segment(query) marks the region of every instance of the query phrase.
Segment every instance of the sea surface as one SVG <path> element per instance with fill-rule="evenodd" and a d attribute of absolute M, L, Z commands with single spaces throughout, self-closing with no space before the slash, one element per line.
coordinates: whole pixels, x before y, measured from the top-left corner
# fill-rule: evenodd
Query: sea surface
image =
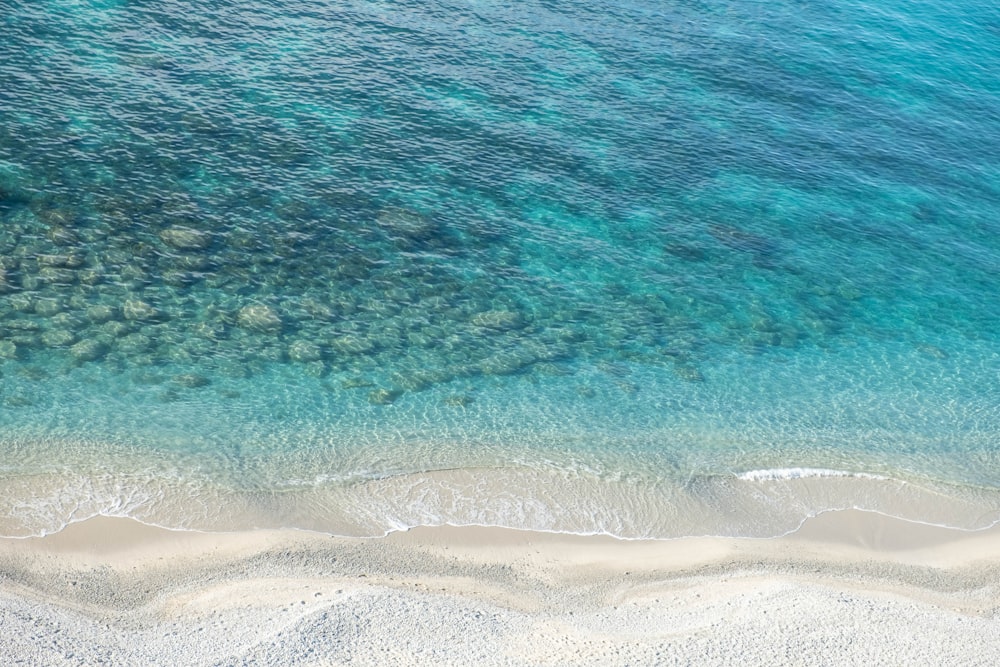
<path fill-rule="evenodd" d="M 773 536 L 793 530 L 808 516 L 846 506 L 973 530 L 1000 522 L 1000 5 L 990 1 L 729 0 L 407 1 L 311 0 L 0 0 L 0 535 L 34 536 L 95 515 L 126 516 L 172 528 L 216 530 L 285 526 L 367 537 L 418 525 L 477 524 L 637 538 L 697 535 Z"/>

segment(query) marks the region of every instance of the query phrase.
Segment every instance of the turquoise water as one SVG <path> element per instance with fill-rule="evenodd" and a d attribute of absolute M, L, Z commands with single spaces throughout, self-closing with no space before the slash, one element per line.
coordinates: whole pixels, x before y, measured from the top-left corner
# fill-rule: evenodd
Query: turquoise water
<path fill-rule="evenodd" d="M 820 511 L 852 506 L 971 530 L 1000 521 L 1000 10 L 988 3 L 856 2 L 517 2 L 129 2 L 0 0 L 0 535 L 38 535 L 99 513 L 178 528 L 223 529 L 279 525 L 366 536 L 420 524 L 481 524 L 635 537 L 780 534 Z"/>

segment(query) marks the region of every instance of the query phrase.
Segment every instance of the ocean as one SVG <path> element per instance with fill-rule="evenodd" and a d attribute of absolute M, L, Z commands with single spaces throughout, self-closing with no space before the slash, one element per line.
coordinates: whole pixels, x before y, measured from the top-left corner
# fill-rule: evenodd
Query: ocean
<path fill-rule="evenodd" d="M 781 535 L 820 512 L 852 507 L 971 531 L 1000 522 L 1000 9 L 985 0 L 864 2 L 580 0 L 369 2 L 357 0 L 0 0 L 0 535 L 41 535 L 95 515 L 125 516 L 169 528 L 217 531 L 279 526 L 366 537 L 420 525 L 484 525 L 633 538 Z"/>

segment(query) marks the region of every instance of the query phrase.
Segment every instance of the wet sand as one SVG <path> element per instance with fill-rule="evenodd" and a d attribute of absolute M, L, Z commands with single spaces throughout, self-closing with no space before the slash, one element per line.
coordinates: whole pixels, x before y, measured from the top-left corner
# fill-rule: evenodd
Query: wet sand
<path fill-rule="evenodd" d="M 697 538 L 625 541 L 603 536 L 576 536 L 474 527 L 419 528 L 374 539 L 339 538 L 299 531 L 208 533 L 170 531 L 119 518 L 96 517 L 44 538 L 0 539 L 0 652 L 6 664 L 44 665 L 99 664 L 195 665 L 234 664 L 339 665 L 797 664 L 931 664 L 992 665 L 1000 661 L 1000 527 L 974 533 L 944 529 L 852 510 L 828 513 L 806 522 L 797 533 L 774 539 Z"/>

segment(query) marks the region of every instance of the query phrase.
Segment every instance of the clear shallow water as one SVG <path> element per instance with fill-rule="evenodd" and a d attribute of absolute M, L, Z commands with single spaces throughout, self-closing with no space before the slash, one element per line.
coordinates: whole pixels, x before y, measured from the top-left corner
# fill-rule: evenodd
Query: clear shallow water
<path fill-rule="evenodd" d="M 773 535 L 824 509 L 853 506 L 974 529 L 1000 520 L 1000 13 L 986 3 L 808 3 L 517 3 L 244 3 L 0 2 L 0 497 L 0 533 L 33 534 L 102 512 L 188 529 L 287 525 L 365 536 L 420 523 L 470 523 L 655 537 L 696 534 Z"/>

